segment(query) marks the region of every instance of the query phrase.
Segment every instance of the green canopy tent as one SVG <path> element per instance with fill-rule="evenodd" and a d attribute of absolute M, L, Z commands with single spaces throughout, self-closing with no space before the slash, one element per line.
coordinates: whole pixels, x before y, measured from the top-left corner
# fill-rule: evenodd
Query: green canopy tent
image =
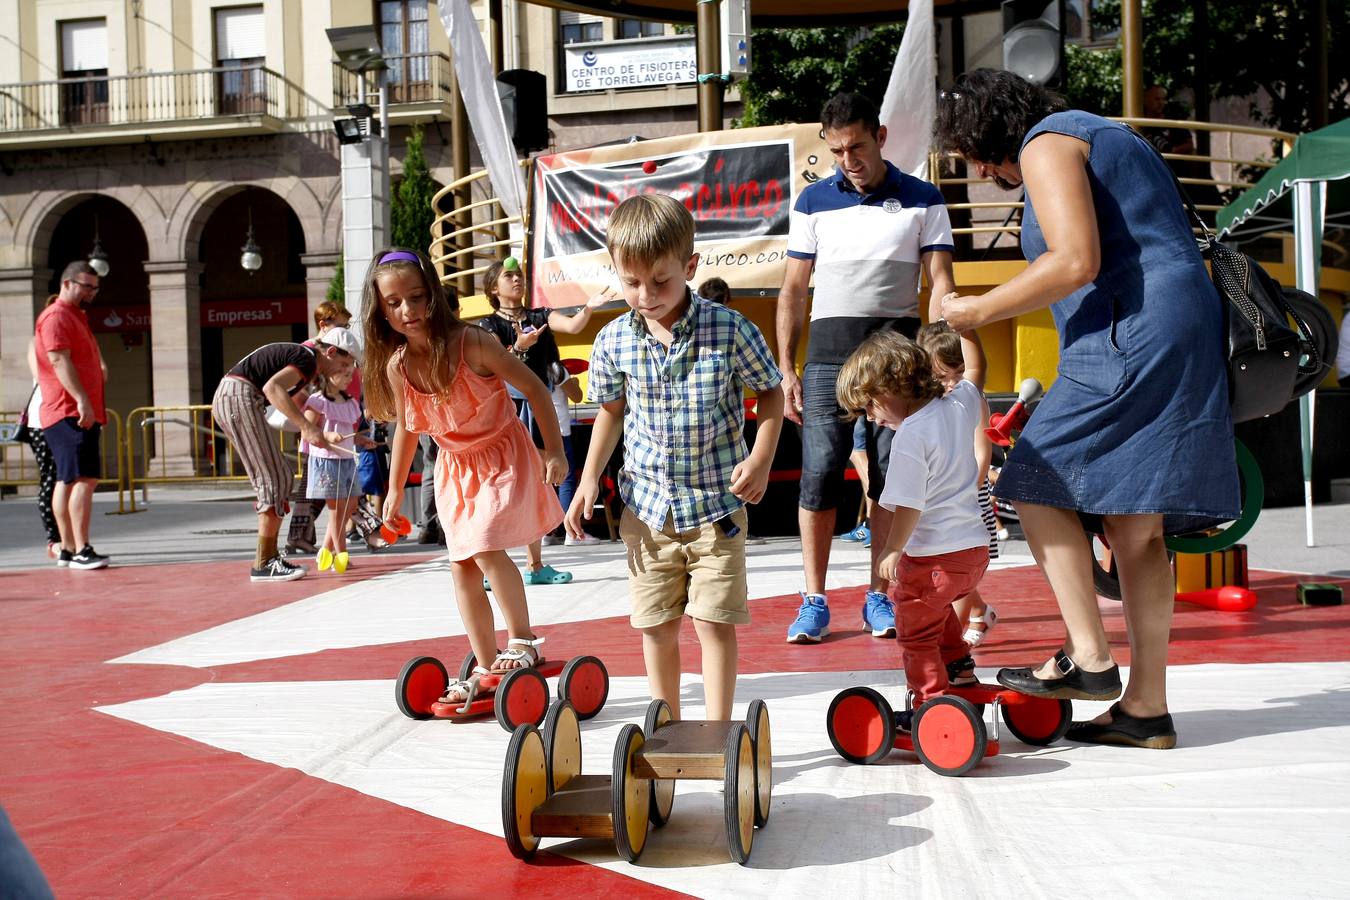
<path fill-rule="evenodd" d="M 1294 232 L 1296 287 L 1316 297 L 1320 296 L 1320 250 L 1325 226 L 1350 227 L 1350 119 L 1298 137 L 1290 154 L 1270 170 L 1253 186 L 1217 214 L 1218 237 L 1227 241 L 1241 241 L 1274 231 Z M 1306 545 L 1314 546 L 1312 507 L 1312 450 L 1314 393 L 1300 397 L 1300 424 L 1305 496 Z"/>

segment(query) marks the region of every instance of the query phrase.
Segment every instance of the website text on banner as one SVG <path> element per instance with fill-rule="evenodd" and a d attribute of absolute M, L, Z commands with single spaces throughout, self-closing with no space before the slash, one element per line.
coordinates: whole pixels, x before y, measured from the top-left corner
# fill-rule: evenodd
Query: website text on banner
<path fill-rule="evenodd" d="M 722 277 L 736 289 L 779 289 L 785 268 L 789 217 L 796 196 L 806 185 L 830 174 L 833 163 L 816 125 L 791 125 L 682 136 L 536 157 L 531 247 L 533 305 L 557 308 L 579 306 L 603 286 L 615 284 L 613 269 L 604 241 L 610 215 L 617 204 L 638 193 L 666 193 L 683 202 L 696 220 L 695 250 L 702 255 L 694 283 L 713 276 Z"/>

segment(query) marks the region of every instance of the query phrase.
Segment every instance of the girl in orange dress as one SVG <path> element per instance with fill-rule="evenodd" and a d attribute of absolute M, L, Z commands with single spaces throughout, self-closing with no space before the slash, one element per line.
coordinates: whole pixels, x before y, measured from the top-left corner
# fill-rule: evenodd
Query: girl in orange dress
<path fill-rule="evenodd" d="M 396 248 L 378 252 L 364 282 L 362 307 L 368 371 L 363 389 L 370 416 L 396 422 L 392 446 L 390 489 L 382 512 L 387 520 L 398 514 L 419 433 L 429 434 L 440 448 L 435 471 L 435 503 L 445 536 L 459 610 L 477 660 L 494 659 L 491 668 L 475 667 L 473 679 L 451 683 L 441 701 L 460 704 L 473 697 L 479 676 L 536 664 L 540 642 L 531 628 L 522 577 L 506 550 L 536 541 L 559 524 L 564 514 L 552 486 L 561 482 L 567 470 L 561 435 L 546 386 L 490 334 L 459 319 L 428 258 L 418 251 Z M 532 402 L 544 441 L 542 460 L 506 391 L 508 383 Z M 509 631 L 506 649 L 498 653 L 493 616 L 483 579 L 490 584 Z"/>

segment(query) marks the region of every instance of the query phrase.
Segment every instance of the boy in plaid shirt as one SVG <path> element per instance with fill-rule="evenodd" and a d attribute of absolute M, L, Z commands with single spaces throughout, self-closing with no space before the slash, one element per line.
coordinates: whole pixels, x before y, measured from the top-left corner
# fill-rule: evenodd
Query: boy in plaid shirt
<path fill-rule="evenodd" d="M 625 507 L 619 531 L 626 545 L 633 610 L 630 621 L 643 635 L 644 658 L 652 697 L 665 700 L 678 719 L 681 669 L 679 637 L 683 616 L 692 617 L 701 647 L 707 720 L 730 720 L 738 660 L 735 626 L 749 622 L 745 558 L 746 504 L 763 498 L 783 419 L 782 377 L 759 330 L 741 314 L 693 294 L 687 285 L 698 265 L 692 216 L 681 203 L 666 195 L 637 195 L 620 204 L 611 216 L 606 239 L 625 300 L 633 311 L 605 325 L 594 342 L 589 371 L 590 398 L 600 405 L 583 471 L 565 522 L 569 533 L 578 538 L 598 499 L 600 475 L 622 434 L 625 462 L 618 481 Z M 756 393 L 759 423 L 753 449 L 747 454 L 743 433 L 745 387 Z"/>

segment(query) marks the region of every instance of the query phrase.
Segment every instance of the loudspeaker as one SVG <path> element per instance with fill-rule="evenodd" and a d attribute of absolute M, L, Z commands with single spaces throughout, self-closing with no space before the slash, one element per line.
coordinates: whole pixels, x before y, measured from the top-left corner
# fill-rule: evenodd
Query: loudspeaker
<path fill-rule="evenodd" d="M 1004 0 L 1002 4 L 1004 68 L 1032 82 L 1050 87 L 1058 86 L 1063 78 L 1065 0 Z"/>
<path fill-rule="evenodd" d="M 519 150 L 526 153 L 547 148 L 549 144 L 547 116 L 546 79 L 543 74 L 527 69 L 505 70 L 496 77 L 497 88 L 502 105 L 506 124 L 514 145 Z"/>

